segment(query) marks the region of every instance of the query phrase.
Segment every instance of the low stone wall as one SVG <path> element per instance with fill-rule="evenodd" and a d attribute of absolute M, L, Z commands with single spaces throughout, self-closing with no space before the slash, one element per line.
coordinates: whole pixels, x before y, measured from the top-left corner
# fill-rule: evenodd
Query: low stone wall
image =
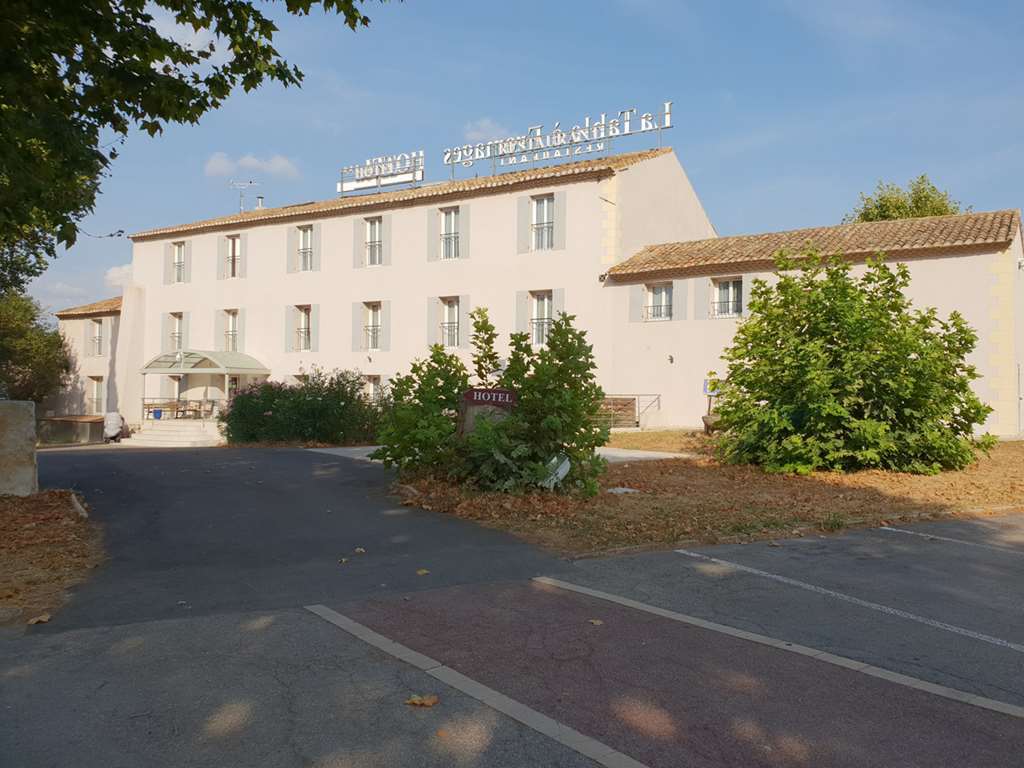
<path fill-rule="evenodd" d="M 38 492 L 38 481 L 36 457 L 36 433 L 35 404 L 31 402 L 0 400 L 0 495 L 13 495 L 24 496 Z"/>

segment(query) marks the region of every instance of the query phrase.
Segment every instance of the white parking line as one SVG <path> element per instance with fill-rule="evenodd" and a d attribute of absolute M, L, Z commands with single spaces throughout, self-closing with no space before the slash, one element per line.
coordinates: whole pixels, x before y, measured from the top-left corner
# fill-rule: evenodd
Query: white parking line
<path fill-rule="evenodd" d="M 306 609 L 366 643 L 423 671 L 427 674 L 586 757 L 607 768 L 648 768 L 647 766 L 624 754 L 474 680 L 414 650 L 395 642 L 363 625 L 323 605 L 308 605 Z"/>
<path fill-rule="evenodd" d="M 904 534 L 921 537 L 926 539 L 935 540 L 958 544 L 1011 554 L 1019 556 L 1024 556 L 1024 551 L 998 546 L 978 543 L 960 539 L 887 526 L 881 526 L 879 530 Z"/>
<path fill-rule="evenodd" d="M 688 550 L 679 549 L 675 552 L 688 557 L 714 563 L 756 575 L 782 583 L 890 615 L 913 621 L 941 630 L 967 637 L 1024 654 L 1024 645 L 1015 643 L 968 629 L 924 617 L 899 609 L 866 600 L 805 582 L 729 561 L 724 560 Z"/>
<path fill-rule="evenodd" d="M 1024 708 L 933 683 L 813 648 L 720 624 L 637 601 L 632 599 L 548 577 L 535 577 L 533 581 L 596 598 L 704 629 L 800 655 L 910 688 L 981 708 L 1024 719 Z"/>

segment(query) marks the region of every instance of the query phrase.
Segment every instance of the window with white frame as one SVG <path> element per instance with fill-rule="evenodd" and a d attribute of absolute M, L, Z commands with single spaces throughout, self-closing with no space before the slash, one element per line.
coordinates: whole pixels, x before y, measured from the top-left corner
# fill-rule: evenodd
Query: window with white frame
<path fill-rule="evenodd" d="M 311 271 L 313 267 L 312 226 L 303 226 L 298 228 L 298 266 L 300 271 Z"/>
<path fill-rule="evenodd" d="M 172 244 L 172 254 L 173 282 L 177 283 L 181 283 L 185 282 L 185 242 L 176 242 Z"/>
<path fill-rule="evenodd" d="M 364 393 L 367 399 L 374 402 L 380 399 L 382 392 L 381 377 L 378 375 L 364 375 Z"/>
<path fill-rule="evenodd" d="M 89 354 L 95 356 L 102 356 L 104 352 L 103 323 L 102 319 L 90 319 L 90 325 Z"/>
<path fill-rule="evenodd" d="M 296 351 L 309 351 L 311 348 L 311 307 L 307 305 L 305 306 L 297 306 Z"/>
<path fill-rule="evenodd" d="M 554 194 L 531 197 L 532 209 L 532 250 L 546 250 L 554 248 Z"/>
<path fill-rule="evenodd" d="M 170 351 L 181 351 L 183 347 L 183 315 L 180 313 L 170 313 Z"/>
<path fill-rule="evenodd" d="M 366 349 L 371 350 L 379 350 L 381 337 L 381 304 L 378 302 L 368 302 L 364 304 L 365 310 L 365 324 L 364 329 Z"/>
<path fill-rule="evenodd" d="M 718 278 L 712 280 L 712 295 L 710 311 L 711 317 L 736 317 L 742 314 L 743 308 L 743 283 L 742 278 L 736 277 Z"/>
<path fill-rule="evenodd" d="M 644 310 L 644 320 L 653 321 L 670 320 L 672 316 L 672 283 L 659 283 L 646 286 L 647 301 Z"/>
<path fill-rule="evenodd" d="M 103 392 L 103 377 L 90 377 L 90 391 L 87 406 L 90 415 L 99 415 L 104 413 Z"/>
<path fill-rule="evenodd" d="M 441 209 L 441 258 L 445 260 L 459 259 L 459 207 Z"/>
<path fill-rule="evenodd" d="M 225 267 L 225 275 L 230 278 L 240 277 L 241 245 L 241 239 L 239 235 L 232 235 L 227 238 L 228 249 L 227 250 L 227 261 Z"/>
<path fill-rule="evenodd" d="M 365 219 L 365 244 L 366 254 L 365 263 L 370 266 L 379 265 L 383 264 L 382 217 L 373 217 Z"/>
<path fill-rule="evenodd" d="M 443 346 L 448 348 L 457 347 L 459 343 L 459 299 L 456 297 L 441 298 L 442 306 L 441 341 Z"/>
<path fill-rule="evenodd" d="M 542 346 L 546 344 L 553 320 L 553 297 L 551 291 L 536 291 L 530 293 L 531 310 L 530 325 L 530 331 L 531 343 L 536 346 Z"/>
<path fill-rule="evenodd" d="M 225 310 L 225 331 L 224 350 L 234 352 L 238 351 L 238 311 L 234 309 Z"/>

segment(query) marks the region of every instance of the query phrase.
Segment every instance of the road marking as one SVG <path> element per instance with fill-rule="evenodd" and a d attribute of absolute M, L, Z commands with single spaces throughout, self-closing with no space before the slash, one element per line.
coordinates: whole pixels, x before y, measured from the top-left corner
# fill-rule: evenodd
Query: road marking
<path fill-rule="evenodd" d="M 705 620 L 613 594 L 548 577 L 535 577 L 533 581 L 603 600 L 703 629 L 800 655 L 910 688 L 981 708 L 1024 719 L 1024 708 L 944 686 L 809 647 Z"/>
<path fill-rule="evenodd" d="M 983 544 L 960 539 L 931 534 L 888 526 L 881 526 L 879 530 L 899 533 L 947 542 L 954 543 L 996 551 L 1020 556 L 1024 556 L 1024 551 L 993 545 Z"/>
<path fill-rule="evenodd" d="M 474 680 L 430 658 L 396 642 L 323 605 L 308 605 L 306 609 L 366 643 L 423 671 L 427 674 L 565 746 L 607 768 L 647 768 L 647 766 L 624 754 Z"/>
<path fill-rule="evenodd" d="M 714 563 L 759 576 L 886 614 L 913 621 L 928 626 L 1012 650 L 1024 654 L 1024 646 L 1016 643 L 961 627 L 914 614 L 906 611 L 866 600 L 805 582 L 729 561 L 716 558 L 700 553 L 678 548 L 676 552 L 688 557 Z"/>

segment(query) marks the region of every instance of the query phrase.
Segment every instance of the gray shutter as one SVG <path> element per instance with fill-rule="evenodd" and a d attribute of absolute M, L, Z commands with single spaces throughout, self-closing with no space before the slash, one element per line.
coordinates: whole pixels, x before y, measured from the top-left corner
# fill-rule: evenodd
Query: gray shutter
<path fill-rule="evenodd" d="M 214 337 L 214 351 L 225 351 L 226 318 L 226 314 L 225 310 L 215 310 Z"/>
<path fill-rule="evenodd" d="M 82 347 L 82 351 L 83 357 L 89 357 L 93 356 L 91 341 L 92 320 L 88 319 L 81 320 L 82 326 L 82 338 L 83 342 Z"/>
<path fill-rule="evenodd" d="M 353 268 L 358 269 L 365 266 L 365 228 L 366 226 L 364 218 L 357 218 L 353 220 L 353 249 L 352 253 L 353 259 Z"/>
<path fill-rule="evenodd" d="M 467 259 L 471 257 L 470 236 L 470 209 L 468 205 L 461 205 L 459 208 L 458 218 L 459 240 L 459 259 Z"/>
<path fill-rule="evenodd" d="M 311 305 L 310 316 L 310 352 L 319 352 L 319 346 L 318 342 L 319 330 L 320 308 L 319 304 Z"/>
<path fill-rule="evenodd" d="M 248 233 L 242 233 L 239 237 L 240 259 L 239 257 L 238 274 L 238 278 L 245 278 L 247 274 L 248 246 Z"/>
<path fill-rule="evenodd" d="M 190 240 L 184 242 L 184 281 L 190 284 L 192 275 L 192 241 Z"/>
<path fill-rule="evenodd" d="M 440 213 L 438 209 L 434 208 L 427 209 L 427 262 L 433 262 L 439 260 L 440 244 Z"/>
<path fill-rule="evenodd" d="M 392 261 L 392 219 L 391 215 L 383 215 L 381 219 L 382 260 L 382 265 L 387 266 L 391 265 Z"/>
<path fill-rule="evenodd" d="M 566 233 L 567 229 L 566 212 L 567 207 L 566 202 L 566 192 L 562 191 L 554 193 L 554 222 L 553 231 L 554 249 L 563 251 L 566 247 Z"/>
<path fill-rule="evenodd" d="M 181 346 L 183 350 L 190 349 L 190 312 L 181 312 Z"/>
<path fill-rule="evenodd" d="M 515 332 L 520 333 L 528 331 L 529 325 L 529 303 L 530 297 L 528 291 L 518 291 L 516 294 L 515 317 Z"/>
<path fill-rule="evenodd" d="M 311 239 L 312 255 L 312 271 L 321 271 L 322 237 L 322 226 L 319 222 L 312 225 Z"/>
<path fill-rule="evenodd" d="M 470 331 L 470 320 L 469 316 L 470 306 L 470 299 L 469 295 L 461 295 L 458 297 L 459 305 L 459 310 L 458 343 L 459 347 L 466 347 L 469 345 Z"/>
<path fill-rule="evenodd" d="M 631 285 L 628 287 L 629 293 L 629 322 L 641 322 L 643 319 L 643 308 L 646 301 L 647 290 L 645 285 Z"/>
<path fill-rule="evenodd" d="M 687 316 L 688 284 L 687 280 L 681 279 L 672 281 L 672 296 L 671 319 L 674 321 L 681 320 L 685 320 Z"/>
<path fill-rule="evenodd" d="M 751 291 L 753 287 L 753 281 L 756 279 L 763 279 L 763 275 L 756 273 L 742 275 L 741 313 L 743 317 L 749 316 L 749 302 Z"/>
<path fill-rule="evenodd" d="M 299 233 L 297 227 L 289 226 L 287 230 L 286 239 L 286 273 L 295 273 L 298 269 L 298 237 Z"/>
<path fill-rule="evenodd" d="M 357 352 L 361 351 L 364 347 L 364 341 L 365 337 L 364 326 L 365 308 L 363 303 L 359 302 L 353 302 L 351 309 L 351 329 L 352 351 Z"/>
<path fill-rule="evenodd" d="M 565 312 L 565 289 L 553 289 L 552 294 L 552 315 L 557 318 L 559 314 Z"/>
<path fill-rule="evenodd" d="M 168 313 L 163 313 L 161 316 L 161 330 L 160 349 L 162 353 L 170 352 L 170 317 Z"/>
<path fill-rule="evenodd" d="M 429 297 L 427 301 L 427 337 L 428 345 L 434 345 L 439 343 L 441 335 L 440 328 L 440 300 L 436 297 Z"/>
<path fill-rule="evenodd" d="M 295 352 L 296 322 L 296 307 L 289 305 L 285 307 L 285 352 Z"/>
<path fill-rule="evenodd" d="M 694 318 L 698 320 L 703 320 L 708 319 L 709 311 L 709 293 L 711 282 L 709 278 L 705 277 L 699 277 L 694 280 Z"/>
<path fill-rule="evenodd" d="M 236 348 L 238 352 L 245 352 L 245 346 L 244 340 L 245 332 L 245 309 L 240 308 L 237 310 L 236 327 L 237 331 L 236 336 Z"/>
<path fill-rule="evenodd" d="M 163 284 L 171 284 L 173 280 L 173 243 L 164 243 L 163 276 Z"/>
<path fill-rule="evenodd" d="M 217 279 L 221 280 L 226 278 L 226 264 L 228 256 L 228 239 L 220 234 L 217 238 Z"/>
<path fill-rule="evenodd" d="M 379 346 L 381 351 L 390 351 L 391 310 L 391 300 L 381 301 L 380 318 L 381 329 L 380 327 Z"/>
<path fill-rule="evenodd" d="M 531 226 L 531 212 L 530 208 L 531 198 L 528 196 L 521 196 L 516 200 L 517 212 L 517 222 L 516 231 L 517 253 L 525 253 L 531 250 L 530 244 Z"/>
<path fill-rule="evenodd" d="M 100 379 L 100 384 L 99 391 L 100 389 L 99 397 L 102 410 L 104 414 L 108 412 L 109 406 L 107 399 L 108 392 L 106 376 Z"/>
<path fill-rule="evenodd" d="M 108 317 L 104 317 L 101 322 L 102 332 L 102 351 L 105 356 L 112 357 L 114 353 L 114 342 L 112 332 L 112 318 Z"/>

